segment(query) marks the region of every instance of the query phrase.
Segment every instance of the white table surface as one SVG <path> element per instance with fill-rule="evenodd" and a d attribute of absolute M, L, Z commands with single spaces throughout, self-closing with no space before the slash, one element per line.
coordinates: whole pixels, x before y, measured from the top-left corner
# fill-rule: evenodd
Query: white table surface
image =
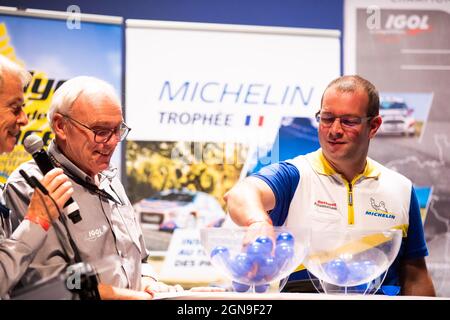
<path fill-rule="evenodd" d="M 247 293 L 225 292 L 199 292 L 183 291 L 185 292 L 169 293 L 157 293 L 153 299 L 185 300 L 450 300 L 450 298 L 442 297 L 403 296 L 370 295 L 345 294 L 330 294 L 308 293 Z"/>

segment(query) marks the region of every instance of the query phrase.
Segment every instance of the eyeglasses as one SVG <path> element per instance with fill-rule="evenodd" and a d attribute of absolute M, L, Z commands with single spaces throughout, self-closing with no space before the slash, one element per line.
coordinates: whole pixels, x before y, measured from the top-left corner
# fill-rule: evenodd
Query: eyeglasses
<path fill-rule="evenodd" d="M 322 115 L 318 111 L 315 116 L 317 121 L 322 125 L 325 127 L 331 127 L 334 123 L 337 118 L 340 120 L 340 123 L 343 127 L 348 128 L 353 128 L 361 124 L 363 121 L 372 119 L 374 116 L 361 117 L 357 116 L 346 115 L 340 116 L 335 116 L 330 114 L 326 114 Z"/>
<path fill-rule="evenodd" d="M 93 129 L 76 120 L 69 116 L 62 114 L 62 116 L 70 120 L 91 131 L 94 133 L 94 141 L 97 143 L 105 143 L 109 141 L 113 135 L 114 134 L 118 134 L 119 140 L 119 141 L 123 141 L 126 137 L 131 129 L 127 126 L 125 122 L 122 121 L 122 122 L 119 126 L 114 129 L 108 129 L 104 128 L 100 129 Z"/>

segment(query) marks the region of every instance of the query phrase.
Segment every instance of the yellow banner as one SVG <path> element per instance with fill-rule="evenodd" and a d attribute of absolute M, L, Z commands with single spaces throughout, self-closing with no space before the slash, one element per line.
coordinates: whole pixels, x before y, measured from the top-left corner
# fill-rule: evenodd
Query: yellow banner
<path fill-rule="evenodd" d="M 31 156 L 24 150 L 23 141 L 29 134 L 36 134 L 41 137 L 47 146 L 53 137 L 47 119 L 47 112 L 49 108 L 52 96 L 56 88 L 62 84 L 64 80 L 49 79 L 45 72 L 37 71 L 30 71 L 33 77 L 28 86 L 24 89 L 25 105 L 24 110 L 28 117 L 29 123 L 25 126 L 22 129 L 13 152 L 0 155 L 0 183 L 5 183 L 11 172 L 21 164 L 31 159 Z M 9 40 L 7 29 L 5 23 L 0 23 L 0 52 L 7 57 L 20 65 L 25 66 L 23 62 L 16 57 L 15 51 Z"/>

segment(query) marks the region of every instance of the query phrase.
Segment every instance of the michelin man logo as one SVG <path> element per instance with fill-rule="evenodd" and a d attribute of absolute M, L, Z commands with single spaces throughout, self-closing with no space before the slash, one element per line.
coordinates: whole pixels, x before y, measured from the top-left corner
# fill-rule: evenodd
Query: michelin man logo
<path fill-rule="evenodd" d="M 388 210 L 386 209 L 384 201 L 381 201 L 377 204 L 374 198 L 370 198 L 370 200 L 372 208 L 376 210 L 377 211 L 388 212 Z"/>

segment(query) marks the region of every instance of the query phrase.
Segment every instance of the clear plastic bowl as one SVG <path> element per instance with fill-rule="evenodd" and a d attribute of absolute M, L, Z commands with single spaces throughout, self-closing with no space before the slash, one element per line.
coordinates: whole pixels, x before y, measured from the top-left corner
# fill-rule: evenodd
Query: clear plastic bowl
<path fill-rule="evenodd" d="M 393 229 L 385 231 L 361 230 L 346 229 L 337 231 L 312 231 L 308 254 L 304 259 L 303 263 L 309 272 L 319 279 L 321 286 L 326 293 L 328 288 L 333 288 L 333 292 L 340 292 L 347 293 L 346 288 L 362 286 L 354 292 L 364 293 L 368 290 L 372 281 L 385 275 L 388 269 L 395 259 L 400 249 L 402 237 L 402 231 Z M 339 288 L 344 288 L 344 290 L 339 290 Z M 382 281 L 377 284 L 380 285 Z"/>
<path fill-rule="evenodd" d="M 212 265 L 221 271 L 232 283 L 234 290 L 240 292 L 267 292 L 270 284 L 279 281 L 288 276 L 301 264 L 306 255 L 309 241 L 309 232 L 306 228 L 295 231 L 285 227 L 279 227 L 252 229 L 244 227 L 204 228 L 200 230 L 202 244 L 211 260 Z"/>

